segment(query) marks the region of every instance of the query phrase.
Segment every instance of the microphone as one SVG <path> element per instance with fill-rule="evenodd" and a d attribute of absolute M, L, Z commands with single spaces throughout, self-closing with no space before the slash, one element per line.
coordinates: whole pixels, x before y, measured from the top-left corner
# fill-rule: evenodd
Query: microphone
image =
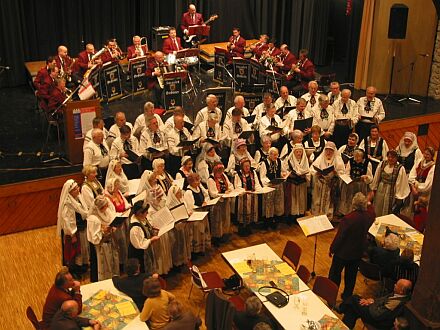
<path fill-rule="evenodd" d="M 11 68 L 12 67 L 6 66 L 0 66 L 0 69 L 10 70 Z"/>
<path fill-rule="evenodd" d="M 427 53 L 421 53 L 417 55 L 424 57 L 428 57 L 431 56 Z"/>

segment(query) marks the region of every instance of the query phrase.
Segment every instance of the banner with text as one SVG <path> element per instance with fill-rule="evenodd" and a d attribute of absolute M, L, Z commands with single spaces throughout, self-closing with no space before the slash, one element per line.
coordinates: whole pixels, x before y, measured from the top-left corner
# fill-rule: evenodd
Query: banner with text
<path fill-rule="evenodd" d="M 177 106 L 181 106 L 183 105 L 182 98 L 182 78 L 180 77 L 174 77 L 172 78 L 168 78 L 164 79 L 164 87 L 165 109 L 170 110 L 174 109 Z"/>
<path fill-rule="evenodd" d="M 104 83 L 104 94 L 108 101 L 111 101 L 118 98 L 122 97 L 122 93 L 121 78 L 120 68 L 118 64 L 113 64 L 102 68 L 102 72 Z"/>
<path fill-rule="evenodd" d="M 146 74 L 147 66 L 147 62 L 146 57 L 144 60 L 131 62 L 130 69 L 130 74 L 132 85 L 132 93 L 137 93 L 143 91 L 147 88 L 147 81 Z"/>

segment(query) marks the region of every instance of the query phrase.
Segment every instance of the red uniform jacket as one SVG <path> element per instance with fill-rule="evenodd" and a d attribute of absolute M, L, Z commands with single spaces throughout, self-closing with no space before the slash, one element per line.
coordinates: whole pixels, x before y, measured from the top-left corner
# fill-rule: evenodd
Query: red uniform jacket
<path fill-rule="evenodd" d="M 82 295 L 79 293 L 67 292 L 62 290 L 58 288 L 53 285 L 49 291 L 43 309 L 43 329 L 49 329 L 52 319 L 55 314 L 60 308 L 63 302 L 67 300 L 75 300 L 78 304 L 78 313 L 80 314 L 82 311 Z"/>
<path fill-rule="evenodd" d="M 268 47 L 267 51 L 269 52 L 269 55 L 273 57 L 276 56 L 280 55 L 281 53 L 280 49 L 276 47 L 272 48 L 270 51 Z"/>
<path fill-rule="evenodd" d="M 88 69 L 89 57 L 86 49 L 78 54 L 78 56 L 74 66 L 74 72 L 78 72 L 82 77 Z"/>
<path fill-rule="evenodd" d="M 68 71 L 69 70 L 74 68 L 72 68 L 73 60 L 69 57 L 68 57 L 64 59 L 63 68 L 64 71 Z M 55 61 L 56 61 L 56 65 L 60 70 L 61 72 L 61 66 L 62 66 L 60 57 L 58 56 L 56 56 Z"/>
<path fill-rule="evenodd" d="M 38 72 L 34 80 L 34 86 L 37 91 L 38 91 L 45 82 L 52 82 L 52 80 L 49 75 L 47 67 L 45 66 L 46 67 L 42 67 Z"/>
<path fill-rule="evenodd" d="M 112 55 L 109 50 L 106 50 L 101 56 L 102 64 L 104 64 L 108 62 L 117 62 L 119 61 L 117 57 L 114 57 L 113 59 Z"/>
<path fill-rule="evenodd" d="M 180 37 L 176 37 L 177 45 L 178 43 L 178 48 L 177 48 L 175 43 L 172 38 L 168 37 L 169 38 L 164 39 L 163 44 L 163 53 L 167 55 L 173 52 L 174 51 L 182 50 L 183 48 L 181 44 L 181 40 Z"/>
<path fill-rule="evenodd" d="M 65 94 L 59 89 L 55 87 L 52 91 L 48 102 L 48 112 L 52 113 L 54 111 L 63 103 L 66 98 Z M 61 107 L 58 112 L 62 113 L 62 111 Z"/>
<path fill-rule="evenodd" d="M 263 51 L 266 51 L 268 49 L 268 45 L 265 43 L 257 43 L 252 51 L 256 58 L 259 59 L 261 56 Z"/>
<path fill-rule="evenodd" d="M 153 58 L 155 57 L 151 57 L 147 62 L 147 68 L 146 72 L 147 80 L 147 87 L 148 89 L 152 89 L 155 84 L 158 83 L 157 77 L 152 75 L 152 74 L 155 70 L 155 68 L 159 66 L 159 63 Z M 166 67 L 169 64 L 165 61 L 161 64 Z M 165 70 L 167 69 L 165 68 L 164 68 Z"/>
<path fill-rule="evenodd" d="M 39 105 L 43 110 L 47 111 L 48 109 L 48 105 L 49 99 L 53 89 L 55 89 L 55 85 L 54 80 L 50 77 L 49 73 L 47 76 L 45 76 L 43 81 L 40 81 L 40 85 L 38 89 L 37 90 L 37 96 L 39 99 Z"/>
<path fill-rule="evenodd" d="M 190 26 L 193 25 L 202 25 L 204 21 L 201 13 L 195 13 L 194 17 L 194 21 L 191 17 L 189 13 L 190 12 L 185 12 L 182 16 L 181 21 L 181 25 L 180 25 L 182 32 Z"/>
<path fill-rule="evenodd" d="M 232 44 L 236 45 L 234 49 L 230 51 L 231 57 L 244 57 L 244 54 L 246 45 L 246 41 L 243 37 L 239 36 L 239 39 L 234 43 L 235 37 L 233 36 L 232 35 L 229 39 L 229 41 L 232 46 Z"/>
<path fill-rule="evenodd" d="M 299 67 L 301 71 L 299 73 L 302 87 L 305 89 L 309 88 L 308 87 L 308 83 L 313 80 L 315 79 L 315 68 L 313 62 L 309 59 L 308 58 L 302 63 L 303 64 Z"/>
<path fill-rule="evenodd" d="M 281 61 L 282 64 L 283 62 L 283 66 L 281 67 L 277 67 L 279 68 L 281 73 L 288 73 L 291 69 L 292 65 L 296 63 L 297 61 L 297 60 L 294 54 L 292 54 L 289 50 L 289 52 L 286 56 L 280 55 Z"/>
<path fill-rule="evenodd" d="M 136 53 L 135 52 L 136 48 L 135 45 L 132 45 L 127 48 L 127 58 L 129 59 L 137 57 Z M 142 45 L 141 47 L 144 53 L 144 55 L 147 55 L 148 51 L 148 47 L 146 45 Z"/>

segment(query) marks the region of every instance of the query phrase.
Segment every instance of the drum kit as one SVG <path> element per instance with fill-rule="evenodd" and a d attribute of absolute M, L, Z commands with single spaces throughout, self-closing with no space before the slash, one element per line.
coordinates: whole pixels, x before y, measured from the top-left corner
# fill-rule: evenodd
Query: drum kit
<path fill-rule="evenodd" d="M 180 72 L 187 71 L 188 83 L 184 86 L 183 94 L 187 95 L 190 99 L 190 93 L 194 92 L 195 96 L 197 95 L 198 91 L 193 81 L 195 79 L 197 79 L 199 86 L 203 83 L 198 73 L 200 69 L 199 64 L 198 49 L 184 49 L 175 53 L 171 53 L 166 56 L 166 61 L 168 64 L 167 68 L 169 72 Z M 194 68 L 197 66 L 199 67 L 197 70 L 190 68 Z"/>

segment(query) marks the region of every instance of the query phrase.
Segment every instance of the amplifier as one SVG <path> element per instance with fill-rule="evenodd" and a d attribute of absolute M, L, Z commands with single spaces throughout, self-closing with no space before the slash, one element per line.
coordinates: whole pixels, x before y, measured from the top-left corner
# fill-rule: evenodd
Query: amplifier
<path fill-rule="evenodd" d="M 169 26 L 160 26 L 156 27 L 152 27 L 152 49 L 155 51 L 160 50 L 161 52 L 163 44 L 163 40 L 168 37 L 169 31 L 171 27 Z"/>

